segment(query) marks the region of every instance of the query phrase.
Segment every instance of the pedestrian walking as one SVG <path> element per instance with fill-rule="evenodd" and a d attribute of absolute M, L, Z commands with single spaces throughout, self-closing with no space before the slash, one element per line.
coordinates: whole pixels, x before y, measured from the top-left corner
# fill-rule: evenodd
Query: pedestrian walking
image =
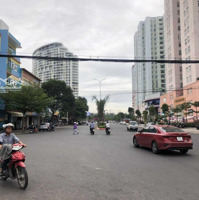
<path fill-rule="evenodd" d="M 79 134 L 77 127 L 77 123 L 75 122 L 74 121 L 73 131 L 73 135 L 78 134 Z"/>

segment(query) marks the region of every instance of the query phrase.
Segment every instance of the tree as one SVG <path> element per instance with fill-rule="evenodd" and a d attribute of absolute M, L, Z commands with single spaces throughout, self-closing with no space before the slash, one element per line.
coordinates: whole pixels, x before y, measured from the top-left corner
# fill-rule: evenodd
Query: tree
<path fill-rule="evenodd" d="M 136 110 L 136 114 L 140 122 L 141 117 L 141 113 L 140 110 Z"/>
<path fill-rule="evenodd" d="M 157 111 L 156 109 L 153 105 L 149 107 L 149 115 L 151 120 L 154 121 L 157 119 L 157 114 L 158 116 Z"/>
<path fill-rule="evenodd" d="M 168 104 L 163 104 L 161 108 L 163 113 L 164 113 L 164 115 L 168 114 L 169 110 L 169 108 Z"/>
<path fill-rule="evenodd" d="M 134 109 L 131 107 L 128 108 L 129 117 L 130 119 L 134 119 Z"/>
<path fill-rule="evenodd" d="M 193 103 L 190 104 L 193 105 L 196 109 L 195 114 L 196 112 L 196 119 L 198 122 L 198 117 L 197 113 L 198 113 L 197 109 L 199 106 L 199 101 L 196 101 Z"/>
<path fill-rule="evenodd" d="M 86 98 L 82 97 L 77 97 L 79 98 L 75 99 L 74 115 L 74 118 L 78 120 L 81 119 L 85 119 L 86 117 L 86 111 L 88 111 L 88 107 Z"/>
<path fill-rule="evenodd" d="M 73 113 L 74 112 L 75 98 L 70 87 L 66 85 L 67 84 L 63 81 L 52 79 L 42 84 L 42 87 L 49 97 L 53 97 L 54 100 L 53 100 L 49 106 L 52 112 L 51 119 L 52 121 L 54 116 L 55 112 L 59 110 L 62 115 L 66 115 L 67 112 Z"/>
<path fill-rule="evenodd" d="M 143 117 L 145 125 L 146 124 L 148 119 L 148 111 L 146 110 L 143 111 Z"/>
<path fill-rule="evenodd" d="M 186 111 L 184 114 L 186 117 L 186 123 L 187 121 L 188 109 L 191 108 L 191 103 L 190 102 L 186 102 L 180 105 L 181 110 Z"/>
<path fill-rule="evenodd" d="M 172 108 L 172 112 L 173 110 L 174 114 L 177 113 L 176 118 L 177 116 L 177 124 L 178 122 L 179 111 L 180 113 L 182 110 L 181 106 L 177 105 L 179 106 L 177 106 L 174 108 Z"/>
<path fill-rule="evenodd" d="M 170 123 L 170 116 L 169 105 L 167 104 L 163 104 L 161 108 L 164 115 L 166 119 L 164 120 L 167 121 L 167 117 L 169 117 L 169 125 Z"/>
<path fill-rule="evenodd" d="M 109 95 L 107 96 L 103 99 L 98 100 L 96 96 L 93 96 L 92 99 L 93 100 L 97 101 L 96 102 L 98 114 L 99 121 L 104 121 L 104 109 L 107 102 L 109 98 Z"/>
<path fill-rule="evenodd" d="M 8 110 L 10 110 L 22 112 L 25 117 L 26 112 L 35 112 L 39 113 L 43 111 L 53 100 L 53 98 L 49 98 L 42 88 L 41 88 L 37 86 L 22 86 L 21 90 L 15 91 L 8 91 L 10 92 L 4 94 L 0 94 L 1 99 L 3 99 L 5 103 L 7 111 Z M 24 120 L 26 119 L 24 117 L 22 125 L 23 129 L 24 129 L 25 124 Z"/>
<path fill-rule="evenodd" d="M 119 112 L 115 117 L 116 122 L 117 121 L 120 121 L 124 119 L 125 115 L 123 112 Z"/>

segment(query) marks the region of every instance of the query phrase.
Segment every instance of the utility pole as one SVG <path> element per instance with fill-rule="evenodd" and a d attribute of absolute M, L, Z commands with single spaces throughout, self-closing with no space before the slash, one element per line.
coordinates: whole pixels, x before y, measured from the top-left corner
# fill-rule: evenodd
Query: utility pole
<path fill-rule="evenodd" d="M 107 78 L 103 78 L 105 79 L 97 80 L 99 79 L 93 79 L 96 80 L 99 82 L 100 92 L 99 90 L 100 94 L 100 101 L 101 99 L 101 82 Z"/>

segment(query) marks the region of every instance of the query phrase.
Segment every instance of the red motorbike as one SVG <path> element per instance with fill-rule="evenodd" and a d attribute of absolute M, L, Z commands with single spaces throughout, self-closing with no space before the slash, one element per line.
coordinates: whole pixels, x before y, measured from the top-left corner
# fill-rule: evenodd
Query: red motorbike
<path fill-rule="evenodd" d="M 25 190 L 28 185 L 28 175 L 27 173 L 25 163 L 24 165 L 25 159 L 25 155 L 24 153 L 20 151 L 25 146 L 18 144 L 13 144 L 12 149 L 11 157 L 9 162 L 7 166 L 7 170 L 5 171 L 4 172 L 2 176 L 2 180 L 6 181 L 9 178 L 13 179 L 17 179 L 18 181 L 18 183 L 21 189 Z"/>

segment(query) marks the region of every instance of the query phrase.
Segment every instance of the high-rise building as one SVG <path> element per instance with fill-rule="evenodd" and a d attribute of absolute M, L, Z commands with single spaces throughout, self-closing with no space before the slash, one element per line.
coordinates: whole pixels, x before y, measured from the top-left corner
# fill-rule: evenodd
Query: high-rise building
<path fill-rule="evenodd" d="M 180 8 L 180 4 L 179 0 L 165 0 L 164 5 L 165 14 L 164 15 L 165 35 L 165 58 L 169 60 L 170 59 L 176 60 L 175 59 L 179 60 L 182 58 L 181 41 L 181 29 Z M 170 93 L 170 98 L 173 99 L 181 95 L 182 95 L 183 82 L 182 77 L 182 65 L 180 64 L 166 64 L 166 78 L 167 92 Z"/>
<path fill-rule="evenodd" d="M 137 31 L 134 36 L 134 55 L 135 59 L 164 59 L 164 29 L 163 16 L 159 17 L 148 17 L 143 21 L 139 23 Z M 164 91 L 166 86 L 165 83 L 165 65 L 156 63 L 135 63 L 135 65 L 132 69 L 133 87 L 133 99 L 134 109 L 138 109 L 141 110 L 142 104 L 146 96 L 156 92 Z"/>
<path fill-rule="evenodd" d="M 197 0 L 184 0 L 180 1 L 180 12 L 181 30 L 181 34 L 182 54 L 182 59 L 190 60 L 194 60 L 199 58 L 199 1 Z M 184 87 L 192 83 L 196 82 L 196 80 L 199 76 L 199 64 L 184 64 L 183 67 L 183 85 Z"/>
<path fill-rule="evenodd" d="M 63 60 L 48 60 L 34 59 L 33 62 L 33 74 L 39 78 L 43 82 L 47 81 L 51 79 L 61 80 L 65 82 L 68 86 L 70 86 L 73 91 L 73 93 L 77 98 L 79 91 L 79 74 L 78 61 L 73 61 L 67 60 L 61 61 Z M 66 58 L 73 57 L 77 57 L 70 52 L 61 43 L 53 43 L 46 45 L 39 48 L 33 52 L 33 56 L 58 57 L 62 57 Z"/>
<path fill-rule="evenodd" d="M 198 59 L 199 51 L 199 0 L 164 0 L 164 7 L 165 15 L 164 13 L 165 29 L 165 51 L 166 59 L 176 59 L 191 60 Z M 161 104 L 165 103 L 171 106 L 171 107 L 175 107 L 180 104 L 186 102 L 186 97 L 191 95 L 193 83 L 195 83 L 199 75 L 199 64 L 182 64 L 184 65 L 176 64 L 166 64 L 167 93 L 161 97 Z M 193 102 L 199 99 L 192 99 Z"/>
<path fill-rule="evenodd" d="M 21 88 L 21 76 L 20 59 L 18 58 L 14 58 L 0 57 L 0 92 L 5 92 L 11 90 L 17 90 Z M 0 19 L 0 53 L 3 54 L 8 55 L 6 54 L 12 55 L 16 55 L 16 50 L 17 48 L 21 48 L 21 44 L 20 43 L 9 31 L 9 27 L 4 21 Z M 5 122 L 9 121 L 13 123 L 18 127 L 18 124 L 14 123 L 16 121 L 17 117 L 22 117 L 23 115 L 22 116 L 16 112 L 15 113 L 10 111 L 5 110 L 5 106 L 4 102 L 0 99 L 0 129 L 2 125 Z"/>

